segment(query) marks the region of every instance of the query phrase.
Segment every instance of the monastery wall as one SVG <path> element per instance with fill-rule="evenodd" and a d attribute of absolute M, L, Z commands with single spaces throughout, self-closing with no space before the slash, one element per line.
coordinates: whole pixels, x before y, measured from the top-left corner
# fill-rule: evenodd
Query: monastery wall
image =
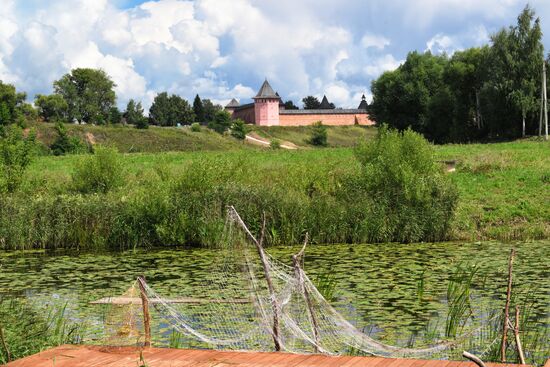
<path fill-rule="evenodd" d="M 233 110 L 232 114 L 232 118 L 235 119 L 240 119 L 249 124 L 255 124 L 255 109 L 254 104 L 250 104 L 250 106 L 247 106 L 243 108 Z"/>
<path fill-rule="evenodd" d="M 358 124 L 368 126 L 376 124 L 368 118 L 368 114 L 364 113 L 359 113 L 355 114 L 347 113 L 337 114 L 339 113 L 321 114 L 313 113 L 315 114 L 286 114 L 281 111 L 279 118 L 279 126 L 305 126 L 310 125 L 318 121 L 321 121 L 323 125 L 336 126 L 341 126 Z"/>

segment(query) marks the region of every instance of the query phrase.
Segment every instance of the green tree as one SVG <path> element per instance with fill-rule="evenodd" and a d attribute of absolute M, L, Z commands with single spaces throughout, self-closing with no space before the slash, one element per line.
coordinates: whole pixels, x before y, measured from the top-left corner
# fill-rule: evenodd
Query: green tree
<path fill-rule="evenodd" d="M 169 96 L 167 92 L 162 92 L 156 96 L 149 111 L 149 118 L 152 124 L 163 126 L 175 126 L 178 124 L 189 125 L 194 122 L 195 117 L 192 108 L 186 100 L 176 95 L 171 95 Z"/>
<path fill-rule="evenodd" d="M 124 117 L 127 123 L 133 125 L 139 129 L 144 129 L 148 128 L 148 122 L 144 115 L 144 110 L 140 102 L 135 103 L 137 102 L 131 98 L 127 105 L 126 110 L 124 113 Z"/>
<path fill-rule="evenodd" d="M 237 139 L 242 140 L 246 139 L 246 134 L 248 133 L 248 129 L 244 121 L 240 119 L 234 119 L 231 128 L 231 135 Z"/>
<path fill-rule="evenodd" d="M 289 100 L 283 103 L 284 107 L 287 110 L 298 110 L 299 108 L 295 105 L 294 104 L 292 100 Z"/>
<path fill-rule="evenodd" d="M 326 125 L 325 127 L 320 120 L 319 122 L 315 122 L 312 126 L 311 135 L 307 142 L 312 145 L 317 146 L 327 146 L 327 139 L 328 137 Z"/>
<path fill-rule="evenodd" d="M 207 124 L 212 121 L 213 121 L 215 116 L 217 112 L 223 110 L 223 108 L 221 105 L 212 103 L 210 99 L 206 99 L 202 100 L 204 111 L 204 122 Z"/>
<path fill-rule="evenodd" d="M 445 127 L 437 126 L 443 124 L 449 126 L 448 116 L 453 106 L 440 106 L 438 115 L 430 114 L 430 107 L 433 107 L 432 97 L 446 87 L 443 78 L 443 72 L 448 61 L 446 56 L 434 56 L 430 52 L 420 53 L 415 51 L 408 54 L 406 61 L 395 70 L 383 73 L 379 78 L 372 83 L 373 101 L 370 107 L 373 119 L 378 123 L 388 123 L 391 127 L 401 130 L 410 128 L 425 135 L 428 139 L 433 140 L 439 139 L 441 135 L 440 130 L 445 131 Z M 439 95 L 437 100 L 442 101 L 444 95 Z"/>
<path fill-rule="evenodd" d="M 447 86 L 446 90 L 452 93 L 453 104 L 447 140 L 455 142 L 464 141 L 469 141 L 483 138 L 488 133 L 484 123 L 484 116 L 482 109 L 483 88 L 488 78 L 487 68 L 488 66 L 488 59 L 490 50 L 488 46 L 478 48 L 472 48 L 462 51 L 455 52 L 446 66 L 444 71 L 443 78 Z"/>
<path fill-rule="evenodd" d="M 6 125 L 10 124 L 15 123 L 18 117 L 18 108 L 23 105 L 26 98 L 26 93 L 18 93 L 13 85 L 9 84 L 5 84 L 0 80 L 0 125 Z"/>
<path fill-rule="evenodd" d="M 118 107 L 115 106 L 111 107 L 111 108 L 109 112 L 109 122 L 112 124 L 120 124 L 122 121 L 122 114 L 118 108 Z"/>
<path fill-rule="evenodd" d="M 221 134 L 223 134 L 230 128 L 231 124 L 231 116 L 228 112 L 224 110 L 219 110 L 221 111 L 217 111 L 215 115 L 213 120 L 209 122 L 208 127 L 213 130 Z"/>
<path fill-rule="evenodd" d="M 86 152 L 86 147 L 78 137 L 72 137 L 68 135 L 67 130 L 64 124 L 60 121 L 58 121 L 55 127 L 58 136 L 54 142 L 50 147 L 54 155 L 58 156 L 67 154 L 82 153 Z"/>
<path fill-rule="evenodd" d="M 304 109 L 319 109 L 321 105 L 321 103 L 316 97 L 312 96 L 308 96 L 304 98 L 303 97 L 302 101 L 304 105 Z"/>
<path fill-rule="evenodd" d="M 492 47 L 489 56 L 489 79 L 484 89 L 484 94 L 487 112 L 485 114 L 490 134 L 496 136 L 517 137 L 521 135 L 525 135 L 527 131 L 535 132 L 537 127 L 536 116 L 537 99 L 540 93 L 541 75 L 543 56 L 542 36 L 539 19 L 535 17 L 534 11 L 527 5 L 517 18 L 517 24 L 508 28 L 504 28 L 491 36 Z"/>
<path fill-rule="evenodd" d="M 193 111 L 195 115 L 195 121 L 200 123 L 204 123 L 205 121 L 205 113 L 203 103 L 201 99 L 198 94 L 197 94 L 194 100 L 193 105 Z"/>
<path fill-rule="evenodd" d="M 24 173 L 31 162 L 33 157 L 36 137 L 32 131 L 25 137 L 20 127 L 11 125 L 13 126 L 2 128 L 0 136 L 0 190 L 10 192 L 14 192 L 20 185 L 22 181 Z"/>
<path fill-rule="evenodd" d="M 41 116 L 45 121 L 49 122 L 64 121 L 68 121 L 68 105 L 64 98 L 60 94 L 42 95 L 38 94 L 35 98 L 35 105 L 38 109 L 39 116 Z"/>
<path fill-rule="evenodd" d="M 116 95 L 114 90 L 115 84 L 103 70 L 84 68 L 78 68 L 65 75 L 60 79 L 54 82 L 54 89 L 55 93 L 63 96 L 68 105 L 68 116 L 70 121 L 74 119 L 88 123 L 95 123 L 108 121 L 110 109 L 115 105 Z"/>

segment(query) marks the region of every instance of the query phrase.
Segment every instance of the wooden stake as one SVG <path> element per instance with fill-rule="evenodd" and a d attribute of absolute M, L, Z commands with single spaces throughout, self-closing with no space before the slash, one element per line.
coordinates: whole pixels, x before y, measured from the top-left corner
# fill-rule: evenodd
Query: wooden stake
<path fill-rule="evenodd" d="M 307 289 L 304 285 L 304 280 L 302 276 L 302 268 L 300 265 L 300 261 L 304 253 L 308 240 L 308 235 L 306 232 L 306 236 L 303 247 L 299 253 L 292 256 L 293 263 L 295 274 L 296 279 L 299 283 L 302 293 L 308 309 L 308 314 L 312 323 L 312 330 L 315 342 L 314 348 L 314 352 L 317 353 L 319 352 L 317 345 L 319 344 L 319 340 L 318 325 L 317 320 L 313 311 L 313 305 L 309 293 Z"/>
<path fill-rule="evenodd" d="M 145 276 L 140 276 L 137 280 L 139 285 L 142 303 L 143 310 L 144 324 L 145 337 L 144 346 L 149 348 L 151 345 L 151 331 L 150 320 L 149 301 L 145 289 Z"/>
<path fill-rule="evenodd" d="M 515 249 L 513 248 L 511 249 L 508 267 L 508 280 L 507 295 L 504 313 L 503 332 L 501 347 L 501 360 L 503 363 L 506 362 L 507 335 L 509 326 L 508 324 L 509 320 L 509 310 L 511 298 L 512 284 L 512 280 L 513 262 L 515 254 Z"/>
<path fill-rule="evenodd" d="M 482 360 L 478 357 L 472 354 L 465 351 L 463 351 L 463 357 L 464 357 L 472 361 L 478 365 L 480 367 L 486 367 L 486 366 Z"/>
<path fill-rule="evenodd" d="M 515 312 L 515 324 L 514 331 L 517 349 L 519 358 L 522 365 L 526 364 L 520 337 L 520 326 L 519 322 L 520 316 L 519 306 L 516 305 Z"/>
<path fill-rule="evenodd" d="M 235 221 L 239 224 L 250 239 L 255 245 L 262 263 L 263 268 L 272 304 L 273 316 L 273 339 L 276 352 L 281 350 L 279 321 L 279 309 L 276 298 L 275 291 L 271 277 L 269 264 L 263 248 L 263 242 L 265 233 L 266 219 L 264 213 L 260 242 L 254 237 L 234 207 L 230 205 L 229 210 L 233 215 Z"/>

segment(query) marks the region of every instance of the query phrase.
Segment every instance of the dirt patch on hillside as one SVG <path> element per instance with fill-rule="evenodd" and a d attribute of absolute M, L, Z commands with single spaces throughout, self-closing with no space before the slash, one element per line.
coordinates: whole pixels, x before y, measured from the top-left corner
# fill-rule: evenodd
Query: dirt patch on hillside
<path fill-rule="evenodd" d="M 94 135 L 90 132 L 88 132 L 85 134 L 85 138 L 88 144 L 93 145 L 95 145 L 96 144 L 96 140 Z"/>
<path fill-rule="evenodd" d="M 269 147 L 271 143 L 271 140 L 264 137 L 259 136 L 257 133 L 253 132 L 246 135 L 246 141 L 249 143 L 256 145 Z M 284 149 L 294 150 L 299 148 L 298 147 L 298 146 L 293 143 L 288 141 L 284 141 L 280 140 L 280 147 Z"/>

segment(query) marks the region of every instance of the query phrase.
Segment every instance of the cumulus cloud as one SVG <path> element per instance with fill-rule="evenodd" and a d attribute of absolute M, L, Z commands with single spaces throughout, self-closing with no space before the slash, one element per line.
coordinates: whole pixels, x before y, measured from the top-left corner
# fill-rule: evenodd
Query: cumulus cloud
<path fill-rule="evenodd" d="M 147 108 L 158 92 L 167 91 L 191 99 L 196 93 L 221 103 L 235 97 L 245 102 L 251 98 L 266 76 L 284 99 L 299 101 L 306 95 L 326 96 L 341 107 L 355 107 L 363 93 L 369 97 L 369 83 L 383 72 L 397 68 L 409 50 L 416 49 L 451 53 L 457 50 L 486 42 L 491 29 L 515 22 L 515 16 L 524 4 L 517 0 L 420 0 L 413 2 L 402 0 L 376 0 L 366 3 L 360 0 L 346 0 L 344 4 L 326 0 L 282 0 L 275 2 L 251 0 L 168 0 L 144 1 L 127 9 L 116 5 L 124 3 L 118 0 L 68 0 L 30 1 L 2 0 L 0 11 L 0 79 L 11 82 L 31 95 L 51 92 L 52 82 L 76 67 L 102 68 L 114 79 L 121 108 L 131 98 L 141 100 Z M 550 8 L 541 0 L 535 0 L 535 5 L 550 12 Z M 365 24 L 365 14 L 371 17 Z"/>

